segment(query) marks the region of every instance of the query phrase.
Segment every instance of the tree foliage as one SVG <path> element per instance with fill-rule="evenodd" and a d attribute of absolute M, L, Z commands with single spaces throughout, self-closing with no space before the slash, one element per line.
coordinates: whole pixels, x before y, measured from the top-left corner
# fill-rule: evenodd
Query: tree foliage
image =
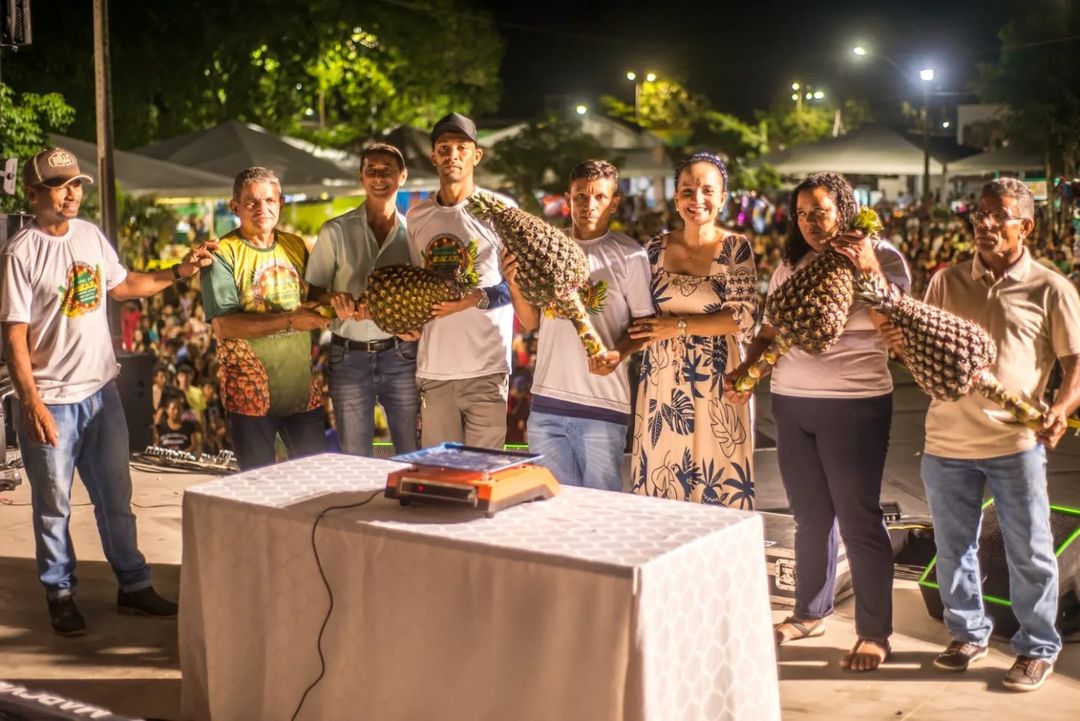
<path fill-rule="evenodd" d="M 5 84 L 0 83 L 0 159 L 16 158 L 19 162 L 15 196 L 3 196 L 0 200 L 0 211 L 11 212 L 25 209 L 21 179 L 22 164 L 34 154 L 48 147 L 48 133 L 65 131 L 75 117 L 75 110 L 57 93 L 38 94 L 29 92 L 17 94 Z"/>
<path fill-rule="evenodd" d="M 538 193 L 561 194 L 566 191 L 569 172 L 585 158 L 604 159 L 618 166 L 620 158 L 612 156 L 594 136 L 584 133 L 579 122 L 547 114 L 526 124 L 521 131 L 496 143 L 491 149 L 491 159 L 487 164 L 487 169 L 502 176 L 507 186 L 524 208 L 534 212 L 539 212 Z"/>
<path fill-rule="evenodd" d="M 1080 163 L 1080 42 L 1074 37 L 1080 33 L 1080 6 L 1075 3 L 1059 3 L 1034 0 L 1026 6 L 1025 14 L 1004 27 L 999 34 L 1002 45 L 997 63 L 981 64 L 975 88 L 984 102 L 1005 103 L 1009 108 L 1004 127 L 1012 140 L 1028 151 L 1049 154 L 1053 170 L 1075 177 Z M 1061 42 L 1046 42 L 1061 38 Z"/>
<path fill-rule="evenodd" d="M 382 129 L 404 123 L 427 125 L 450 110 L 479 114 L 495 109 L 499 94 L 498 72 L 503 46 L 489 14 L 475 9 L 468 0 L 408 0 L 368 3 L 333 0 L 263 0 L 246 6 L 218 0 L 187 0 L 184 16 L 192 19 L 189 27 L 178 24 L 175 3 L 111 0 L 110 24 L 115 134 L 120 147 L 134 147 L 232 119 L 258 123 L 279 132 L 295 133 L 343 145 Z M 35 14 L 35 44 L 4 63 L 5 74 L 19 88 L 45 88 L 62 92 L 79 111 L 74 134 L 93 138 L 92 28 L 88 3 L 38 3 Z"/>

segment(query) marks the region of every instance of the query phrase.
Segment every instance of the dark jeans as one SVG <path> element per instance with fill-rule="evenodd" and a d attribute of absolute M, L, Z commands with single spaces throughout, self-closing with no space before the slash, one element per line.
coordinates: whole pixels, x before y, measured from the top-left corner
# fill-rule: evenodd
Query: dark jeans
<path fill-rule="evenodd" d="M 240 470 L 245 470 L 274 464 L 275 460 L 275 438 L 280 432 L 290 459 L 321 453 L 325 448 L 325 412 L 322 407 L 312 410 L 287 416 L 251 416 L 235 413 L 229 413 L 229 423 L 232 435 L 234 450 Z"/>
<path fill-rule="evenodd" d="M 880 493 L 891 424 L 892 394 L 869 398 L 849 399 L 803 398 L 773 394 L 772 405 L 776 426 L 779 467 L 796 524 L 795 542 L 796 582 L 795 616 L 805 619 L 820 619 L 833 612 L 839 530 L 845 546 L 856 597 L 856 629 L 858 636 L 881 640 L 888 638 L 892 631 L 893 554 L 880 505 Z"/>
<path fill-rule="evenodd" d="M 399 342 L 385 351 L 371 352 L 331 344 L 328 352 L 329 386 L 334 408 L 337 433 L 343 453 L 373 457 L 374 411 L 376 400 L 383 405 L 396 454 L 417 450 L 417 425 L 419 410 L 419 394 L 416 378 L 417 342 Z"/>

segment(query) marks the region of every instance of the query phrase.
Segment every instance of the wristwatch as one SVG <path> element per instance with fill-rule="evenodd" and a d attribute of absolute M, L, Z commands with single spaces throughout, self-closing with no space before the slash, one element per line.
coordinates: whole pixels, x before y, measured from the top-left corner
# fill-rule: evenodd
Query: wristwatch
<path fill-rule="evenodd" d="M 178 263 L 171 266 L 174 282 L 178 282 L 184 279 L 179 270 L 180 264 Z"/>
<path fill-rule="evenodd" d="M 480 296 L 476 303 L 476 308 L 483 310 L 487 310 L 490 304 L 490 300 L 486 292 L 482 289 L 480 289 Z"/>

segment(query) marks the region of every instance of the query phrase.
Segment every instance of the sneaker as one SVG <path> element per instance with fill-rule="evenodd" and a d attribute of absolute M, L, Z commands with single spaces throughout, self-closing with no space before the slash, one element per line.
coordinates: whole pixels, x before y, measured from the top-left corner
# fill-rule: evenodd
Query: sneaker
<path fill-rule="evenodd" d="M 933 663 L 935 667 L 942 671 L 959 672 L 966 671 L 971 664 L 988 656 L 988 646 L 980 646 L 969 642 L 953 641 L 947 648 L 934 659 Z"/>
<path fill-rule="evenodd" d="M 161 618 L 175 618 L 178 613 L 178 605 L 161 597 L 151 586 L 131 592 L 118 591 L 117 607 L 120 614 L 145 616 Z"/>
<path fill-rule="evenodd" d="M 68 637 L 86 634 L 86 624 L 76 605 L 72 595 L 67 595 L 54 599 L 48 600 L 48 609 L 52 627 L 57 635 Z"/>
<path fill-rule="evenodd" d="M 1025 692 L 1037 690 L 1053 672 L 1053 664 L 1047 660 L 1020 655 L 1016 660 L 1005 676 L 1003 683 L 1004 687 L 1013 691 Z"/>

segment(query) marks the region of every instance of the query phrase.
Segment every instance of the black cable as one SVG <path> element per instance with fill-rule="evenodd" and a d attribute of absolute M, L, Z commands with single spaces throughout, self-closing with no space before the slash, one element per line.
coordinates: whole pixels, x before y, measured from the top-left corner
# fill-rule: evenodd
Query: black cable
<path fill-rule="evenodd" d="M 311 539 L 312 548 L 320 576 L 329 598 L 329 606 L 320 628 L 316 644 L 318 656 L 320 661 L 320 671 L 317 677 L 305 690 L 290 721 L 296 720 L 308 695 L 325 676 L 326 664 L 321 645 L 324 633 L 330 619 L 334 606 L 334 599 L 331 587 L 325 574 L 318 551 L 316 541 L 316 535 L 319 524 L 325 515 L 331 511 L 351 509 L 365 505 L 385 491 L 378 489 L 361 501 L 355 503 L 328 507 L 322 510 L 316 518 L 312 528 Z"/>

